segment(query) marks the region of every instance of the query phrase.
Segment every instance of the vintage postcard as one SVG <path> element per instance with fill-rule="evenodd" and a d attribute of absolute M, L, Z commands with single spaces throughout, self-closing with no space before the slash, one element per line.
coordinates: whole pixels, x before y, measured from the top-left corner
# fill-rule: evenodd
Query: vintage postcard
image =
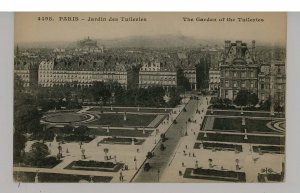
<path fill-rule="evenodd" d="M 99 183 L 133 183 L 148 182 L 163 183 L 258 182 L 283 182 L 285 178 L 286 88 L 286 13 L 188 13 L 180 12 L 156 13 L 144 12 L 108 13 L 82 13 L 45 12 L 41 13 L 15 13 L 14 78 L 13 178 L 15 182 L 56 183 L 74 182 Z"/>

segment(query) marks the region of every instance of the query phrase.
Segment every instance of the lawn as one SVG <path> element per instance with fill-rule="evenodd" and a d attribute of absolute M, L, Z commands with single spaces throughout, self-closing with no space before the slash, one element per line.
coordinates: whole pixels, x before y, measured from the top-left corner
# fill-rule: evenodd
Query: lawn
<path fill-rule="evenodd" d="M 150 136 L 153 131 L 151 130 L 145 130 L 145 132 L 144 134 L 142 130 L 137 130 L 119 129 L 110 129 L 108 134 L 107 129 L 93 128 L 91 128 L 90 133 L 97 136 L 116 136 L 133 137 L 146 137 Z"/>
<path fill-rule="evenodd" d="M 61 123 L 78 122 L 83 121 L 89 118 L 89 116 L 84 114 L 72 113 L 55 113 L 57 114 L 52 114 L 42 119 L 47 122 L 57 123 Z"/>
<path fill-rule="evenodd" d="M 114 164 L 113 162 L 104 162 L 91 160 L 89 161 L 84 161 L 80 160 L 78 161 L 74 161 L 69 164 L 65 169 L 76 170 L 81 170 L 98 171 L 115 172 L 119 171 L 123 166 L 125 164 L 119 163 Z"/>
<path fill-rule="evenodd" d="M 199 133 L 199 134 L 197 138 L 198 140 L 209 141 L 227 142 L 240 143 L 244 143 L 261 144 L 280 145 L 284 145 L 285 143 L 285 139 L 284 137 L 280 137 L 262 136 L 253 136 L 247 135 L 248 139 L 246 140 L 244 139 L 244 135 L 237 135 L 225 134 L 207 133 L 207 137 L 205 139 L 204 134 L 205 133 Z"/>
<path fill-rule="evenodd" d="M 40 183 L 54 182 L 65 183 L 77 183 L 82 180 L 84 180 L 88 182 L 90 181 L 90 176 L 88 175 L 75 175 L 67 174 L 49 173 L 39 173 L 38 178 Z M 13 176 L 15 181 L 20 182 L 24 182 L 31 183 L 35 181 L 35 179 L 36 173 L 32 172 L 13 172 Z M 111 181 L 113 177 L 109 176 L 95 176 L 91 179 L 93 179 L 93 182 L 98 182 L 107 183 Z"/>
<path fill-rule="evenodd" d="M 270 113 L 268 112 L 245 112 L 244 110 L 243 115 L 241 115 L 240 111 L 223 111 L 213 110 L 213 114 L 211 114 L 211 112 L 209 108 L 208 111 L 207 110 L 206 115 L 217 115 L 232 116 L 244 116 L 261 117 L 271 117 Z M 285 114 L 281 113 L 275 113 L 275 115 L 274 117 L 280 118 L 284 118 L 285 116 Z"/>
<path fill-rule="evenodd" d="M 245 118 L 246 126 L 242 126 L 242 118 L 215 118 L 214 121 L 213 130 L 231 131 L 234 132 L 244 132 L 245 127 L 249 133 L 279 133 L 271 129 L 266 126 L 269 121 L 271 120 L 246 119 Z"/>
<path fill-rule="evenodd" d="M 110 107 L 94 107 L 90 109 L 87 111 L 97 111 L 102 112 L 100 111 L 107 112 L 134 112 L 139 113 L 137 112 L 144 113 L 166 113 L 166 114 L 171 112 L 172 109 L 166 108 L 167 109 L 150 108 L 140 108 L 139 111 L 137 107 L 133 108 L 123 108 L 113 107 L 112 111 Z"/>
<path fill-rule="evenodd" d="M 199 168 L 195 169 L 190 168 L 186 168 L 184 175 L 184 178 L 206 179 L 208 180 L 221 181 L 240 182 L 246 182 L 246 176 L 245 172 L 241 172 L 224 170 L 206 169 Z"/>
<path fill-rule="evenodd" d="M 112 137 L 108 138 L 105 138 L 100 141 L 100 143 L 109 144 L 115 144 L 130 145 L 132 144 L 132 138 L 129 138 L 115 137 L 110 138 Z M 145 140 L 143 139 L 138 139 L 134 138 L 134 144 L 137 145 L 142 145 Z"/>
<path fill-rule="evenodd" d="M 285 150 L 285 147 L 279 146 L 254 146 L 252 147 L 254 152 L 258 153 L 259 151 L 258 147 L 259 149 L 260 147 L 260 152 L 265 153 L 271 153 L 284 154 Z"/>
<path fill-rule="evenodd" d="M 226 151 L 236 151 L 236 150 L 240 152 L 244 151 L 242 149 L 242 145 L 229 144 L 219 143 L 214 143 L 204 142 L 203 144 L 203 148 L 206 149 L 215 149 L 221 151 L 219 150 Z M 200 149 L 200 143 L 195 143 L 194 145 L 194 149 Z"/>
<path fill-rule="evenodd" d="M 113 127 L 130 127 L 135 126 L 146 127 L 155 119 L 157 115 L 145 115 L 131 114 L 127 114 L 126 117 L 126 121 L 124 121 L 124 117 L 123 113 L 118 114 L 110 113 L 105 113 L 103 114 L 99 114 L 100 118 L 94 121 L 88 123 L 88 125 L 109 125 Z"/>

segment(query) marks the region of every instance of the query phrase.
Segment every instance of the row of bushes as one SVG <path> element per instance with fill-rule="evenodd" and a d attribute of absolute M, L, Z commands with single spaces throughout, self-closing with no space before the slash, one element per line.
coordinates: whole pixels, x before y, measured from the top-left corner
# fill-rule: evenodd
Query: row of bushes
<path fill-rule="evenodd" d="M 223 170 L 207 169 L 198 168 L 193 170 L 194 175 L 199 175 L 206 179 L 219 180 L 229 181 L 246 182 L 246 176 L 245 172 L 240 172 Z"/>
<path fill-rule="evenodd" d="M 226 149 L 227 150 L 236 151 L 236 150 L 240 152 L 242 152 L 242 146 L 240 145 L 231 144 L 217 143 L 212 143 L 204 142 L 203 144 L 203 148 L 206 149 L 211 149 L 222 150 Z M 195 143 L 194 148 L 198 149 L 199 147 L 200 149 L 200 143 Z"/>
<path fill-rule="evenodd" d="M 118 164 L 114 164 L 113 162 L 104 162 L 91 160 L 89 161 L 83 161 L 79 160 L 79 161 L 74 162 L 73 166 L 82 167 L 93 167 L 108 168 L 113 168 Z"/>

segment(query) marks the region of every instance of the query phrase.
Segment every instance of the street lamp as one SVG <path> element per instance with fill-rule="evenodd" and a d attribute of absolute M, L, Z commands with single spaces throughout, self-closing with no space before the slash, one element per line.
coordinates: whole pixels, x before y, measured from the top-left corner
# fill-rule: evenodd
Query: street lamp
<path fill-rule="evenodd" d="M 158 181 L 159 183 L 159 178 L 160 170 L 159 169 L 157 170 L 158 176 Z"/>
<path fill-rule="evenodd" d="M 188 122 L 186 120 L 186 127 L 185 136 L 187 136 L 187 126 Z"/>

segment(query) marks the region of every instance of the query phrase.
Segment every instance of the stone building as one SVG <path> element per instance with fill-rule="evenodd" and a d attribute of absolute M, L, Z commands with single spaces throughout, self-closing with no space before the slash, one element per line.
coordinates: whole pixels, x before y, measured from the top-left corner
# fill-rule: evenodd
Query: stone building
<path fill-rule="evenodd" d="M 233 42 L 229 41 L 225 41 L 225 46 L 224 50 L 223 57 L 220 64 L 220 96 L 223 98 L 227 98 L 231 100 L 234 100 L 239 90 L 245 89 L 257 94 L 258 86 L 258 74 L 259 66 L 255 60 L 255 41 L 252 41 L 252 45 L 250 49 L 248 48 L 247 44 L 240 41 Z"/>
<path fill-rule="evenodd" d="M 176 87 L 177 85 L 177 73 L 175 65 L 170 61 L 161 61 L 157 60 L 153 59 L 155 60 L 151 60 L 145 61 L 143 62 L 139 72 L 139 87 L 141 88 L 145 88 L 153 86 L 159 86 L 164 88 L 167 89 L 171 87 Z"/>
<path fill-rule="evenodd" d="M 259 101 L 263 102 L 267 100 L 271 97 L 273 97 L 275 103 L 276 103 L 280 106 L 284 106 L 285 102 L 286 80 L 286 74 L 285 61 L 273 60 L 270 63 L 266 64 L 262 64 L 260 67 L 260 71 L 258 75 L 258 95 Z M 272 88 L 274 89 L 272 94 Z"/>
<path fill-rule="evenodd" d="M 69 60 L 66 59 L 64 60 L 42 61 L 39 66 L 39 79 L 38 81 L 40 86 L 45 87 L 61 86 L 62 85 L 70 84 L 77 87 L 83 88 L 92 86 L 93 82 L 97 81 L 110 82 L 118 82 L 126 89 L 128 84 L 127 80 L 130 69 L 126 68 L 124 64 L 117 62 L 112 65 L 106 65 L 104 61 L 99 60 L 99 61 L 70 60 Z"/>
<path fill-rule="evenodd" d="M 38 59 L 29 58 L 23 57 L 16 57 L 14 63 L 14 74 L 18 76 L 24 83 L 23 87 L 29 87 L 33 88 L 37 86 L 38 84 Z"/>
<path fill-rule="evenodd" d="M 210 49 L 209 52 L 210 65 L 209 72 L 209 90 L 212 91 L 219 91 L 220 87 L 220 67 L 219 69 L 220 61 L 220 57 L 221 51 L 220 51 L 216 49 Z"/>

